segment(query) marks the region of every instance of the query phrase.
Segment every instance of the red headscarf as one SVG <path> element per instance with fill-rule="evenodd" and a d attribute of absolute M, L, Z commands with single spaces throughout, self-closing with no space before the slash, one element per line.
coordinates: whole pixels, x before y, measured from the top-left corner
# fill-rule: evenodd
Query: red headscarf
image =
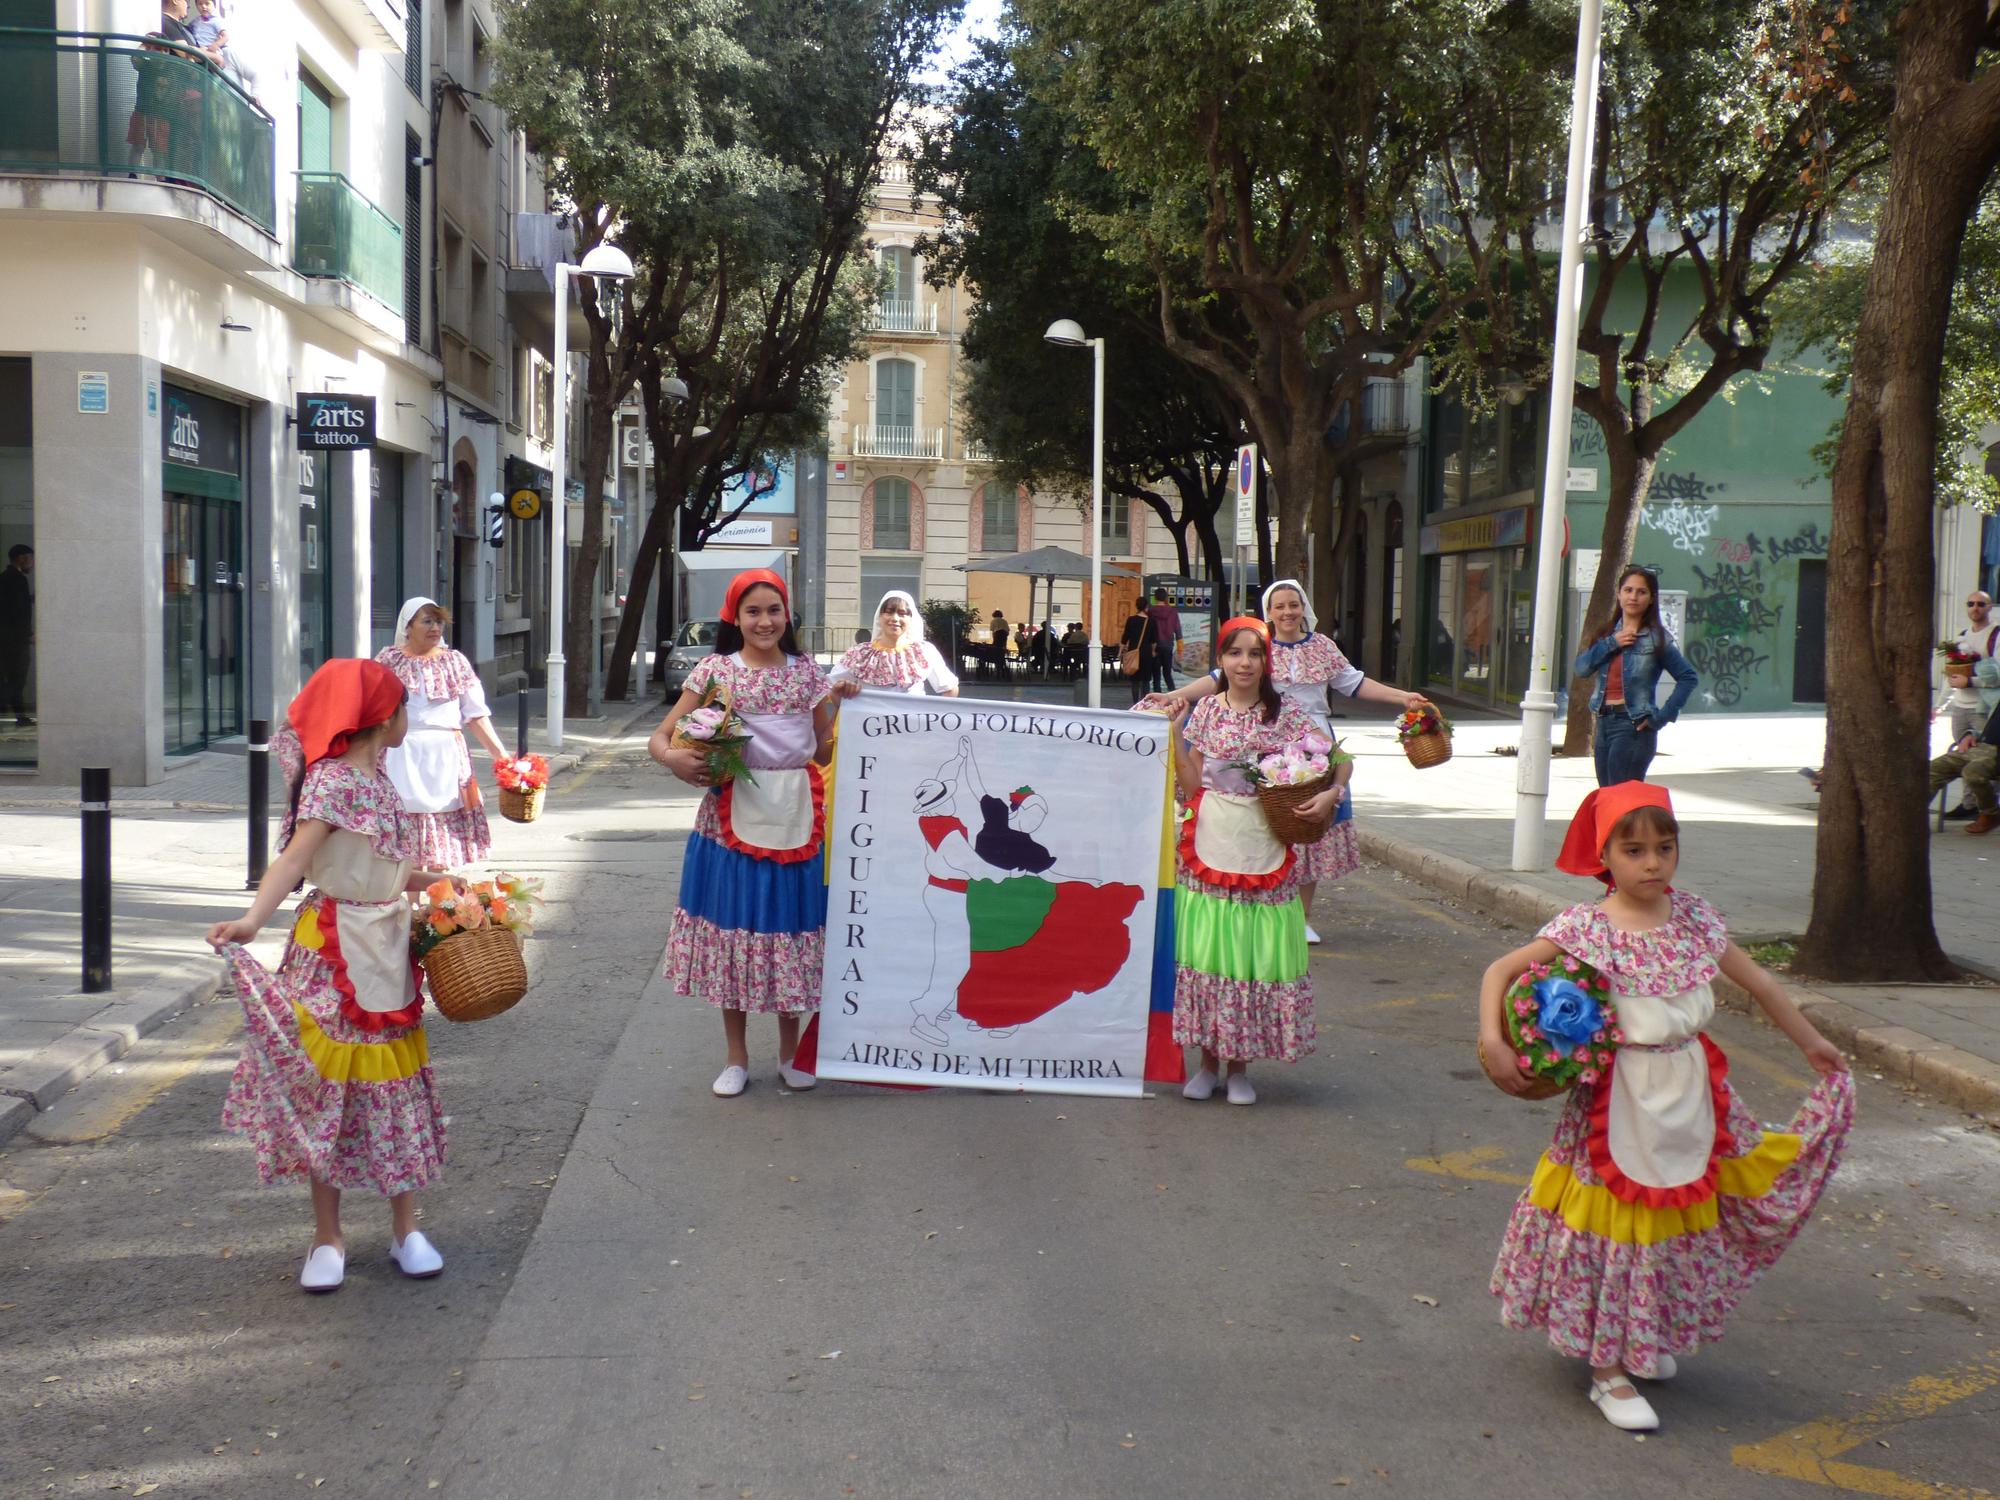
<path fill-rule="evenodd" d="M 1584 799 L 1572 821 L 1555 864 L 1559 869 L 1580 876 L 1594 876 L 1610 884 L 1610 877 L 1601 855 L 1617 822 L 1636 808 L 1655 807 L 1672 816 L 1672 804 L 1665 788 L 1638 781 L 1629 781 L 1592 790 Z"/>
<path fill-rule="evenodd" d="M 1268 678 L 1271 674 L 1269 628 L 1264 621 L 1252 616 L 1236 616 L 1224 622 L 1216 636 L 1217 661 L 1219 666 L 1221 651 L 1234 633 L 1240 629 L 1248 629 L 1256 633 L 1265 646 L 1262 674 Z"/>
<path fill-rule="evenodd" d="M 725 623 L 738 624 L 737 613 L 741 599 L 751 588 L 762 585 L 773 588 L 789 612 L 789 597 L 785 582 L 778 574 L 766 569 L 752 569 L 736 575 L 727 589 L 720 617 Z"/>
<path fill-rule="evenodd" d="M 374 660 L 336 659 L 322 665 L 294 698 L 288 712 L 289 723 L 301 743 L 306 767 L 345 750 L 355 734 L 388 721 L 405 700 L 405 688 L 394 672 Z"/>

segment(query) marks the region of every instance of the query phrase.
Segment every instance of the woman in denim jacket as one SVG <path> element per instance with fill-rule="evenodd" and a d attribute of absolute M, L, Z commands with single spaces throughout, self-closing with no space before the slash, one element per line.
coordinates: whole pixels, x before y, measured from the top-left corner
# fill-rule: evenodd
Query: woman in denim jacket
<path fill-rule="evenodd" d="M 1606 623 L 1574 661 L 1574 676 L 1596 678 L 1590 705 L 1596 717 L 1594 751 L 1597 780 L 1601 787 L 1644 778 L 1656 751 L 1658 727 L 1674 720 L 1698 684 L 1697 674 L 1668 636 L 1659 614 L 1655 572 L 1634 564 L 1620 574 L 1617 590 L 1619 613 Z M 1663 671 L 1673 677 L 1676 685 L 1664 706 L 1655 704 L 1656 681 Z"/>

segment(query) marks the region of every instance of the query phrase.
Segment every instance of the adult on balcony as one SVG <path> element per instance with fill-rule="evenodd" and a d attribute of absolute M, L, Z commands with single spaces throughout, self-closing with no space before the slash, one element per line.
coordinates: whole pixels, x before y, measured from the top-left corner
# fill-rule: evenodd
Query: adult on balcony
<path fill-rule="evenodd" d="M 131 60 L 137 76 L 135 106 L 127 125 L 128 165 L 178 177 L 192 177 L 198 164 L 203 86 L 198 70 L 210 67 L 189 23 L 188 0 L 163 0 L 160 29 L 149 33 L 141 54 Z"/>

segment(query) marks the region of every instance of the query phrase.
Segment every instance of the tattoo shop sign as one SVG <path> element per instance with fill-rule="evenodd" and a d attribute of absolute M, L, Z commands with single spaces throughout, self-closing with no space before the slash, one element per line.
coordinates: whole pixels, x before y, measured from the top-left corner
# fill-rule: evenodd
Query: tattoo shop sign
<path fill-rule="evenodd" d="M 1150 1011 L 1154 1008 L 1155 933 L 1163 911 L 1171 732 L 1156 715 L 862 692 L 842 706 L 829 829 L 829 895 L 818 1058 L 819 1077 L 839 1080 L 1130 1096 L 1143 1091 Z"/>

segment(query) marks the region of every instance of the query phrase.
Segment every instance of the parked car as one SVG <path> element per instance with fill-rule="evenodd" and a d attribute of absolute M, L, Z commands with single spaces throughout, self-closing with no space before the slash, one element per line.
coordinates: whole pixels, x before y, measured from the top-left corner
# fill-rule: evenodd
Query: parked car
<path fill-rule="evenodd" d="M 676 632 L 664 670 L 664 685 L 670 697 L 678 695 L 686 685 L 689 677 L 700 660 L 713 653 L 719 622 L 692 620 L 683 623 Z"/>

